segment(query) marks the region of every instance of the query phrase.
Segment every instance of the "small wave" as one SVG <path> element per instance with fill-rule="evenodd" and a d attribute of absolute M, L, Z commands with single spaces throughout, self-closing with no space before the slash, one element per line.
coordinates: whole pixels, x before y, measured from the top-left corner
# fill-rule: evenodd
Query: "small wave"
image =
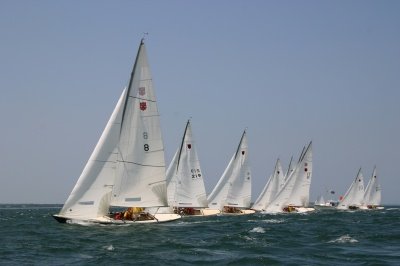
<path fill-rule="evenodd" d="M 253 241 L 256 239 L 248 236 L 243 236 L 243 240 L 244 239 L 248 241 Z"/>
<path fill-rule="evenodd" d="M 103 248 L 109 251 L 113 251 L 115 248 L 114 249 L 113 245 L 108 245 L 110 246 L 104 246 Z"/>
<path fill-rule="evenodd" d="M 353 238 L 348 235 L 344 235 L 334 240 L 328 241 L 328 243 L 355 243 L 360 242 L 354 238 Z"/>
<path fill-rule="evenodd" d="M 387 208 L 386 210 L 390 211 L 393 210 L 399 210 L 399 208 Z"/>
<path fill-rule="evenodd" d="M 265 229 L 261 227 L 256 227 L 252 229 L 248 232 L 257 233 L 265 233 Z"/>

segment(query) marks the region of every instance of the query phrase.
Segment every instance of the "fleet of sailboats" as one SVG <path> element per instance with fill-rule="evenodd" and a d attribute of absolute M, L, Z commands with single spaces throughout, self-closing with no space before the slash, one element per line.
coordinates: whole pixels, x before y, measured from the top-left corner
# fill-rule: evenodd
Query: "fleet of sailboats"
<path fill-rule="evenodd" d="M 309 196 L 312 173 L 312 142 L 303 149 L 296 164 L 291 158 L 287 171 L 284 173 L 280 160 L 276 161 L 274 170 L 256 201 L 251 207 L 251 172 L 249 164 L 246 130 L 244 131 L 234 154 L 211 194 L 207 196 L 203 176 L 191 127 L 191 120 L 187 121 L 181 142 L 167 170 L 165 170 L 164 147 L 161 133 L 160 120 L 153 83 L 143 38 L 140 43 L 128 86 L 123 91 L 95 148 L 68 198 L 59 213 L 52 216 L 61 223 L 76 223 L 125 224 L 166 222 L 175 220 L 185 216 L 197 216 L 235 214 L 294 212 L 307 212 L 315 210 L 309 206 Z M 355 179 L 337 207 L 342 210 L 351 209 L 373 209 L 380 208 L 381 196 L 381 189 L 377 178 L 376 167 L 365 190 L 363 176 L 360 169 Z M 314 206 L 328 206 L 322 197 Z"/>

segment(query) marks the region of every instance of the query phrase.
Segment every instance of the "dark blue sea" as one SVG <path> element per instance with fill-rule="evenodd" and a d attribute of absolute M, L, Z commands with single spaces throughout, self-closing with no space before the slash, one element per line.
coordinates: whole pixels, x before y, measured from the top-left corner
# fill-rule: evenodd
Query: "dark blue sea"
<path fill-rule="evenodd" d="M 81 225 L 60 224 L 50 216 L 60 210 L 60 205 L 4 205 L 0 206 L 0 265 L 400 265 L 400 206 L 386 206 L 384 210 L 346 212 L 340 211 L 319 211 L 307 214 L 280 214 L 276 215 L 256 214 L 240 216 L 191 217 L 164 224 L 140 224 L 128 226 L 96 225 L 85 226 Z"/>

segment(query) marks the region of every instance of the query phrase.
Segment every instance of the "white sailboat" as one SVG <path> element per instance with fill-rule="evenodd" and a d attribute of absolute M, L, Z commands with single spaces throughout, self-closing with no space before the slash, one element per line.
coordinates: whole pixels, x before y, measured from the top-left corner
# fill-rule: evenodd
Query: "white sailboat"
<path fill-rule="evenodd" d="M 312 142 L 310 142 L 307 148 L 303 148 L 303 150 L 298 161 L 291 174 L 287 178 L 282 188 L 275 197 L 265 209 L 265 213 L 293 212 L 305 212 L 314 211 L 314 208 L 308 208 L 309 200 L 309 194 L 311 182 L 312 172 Z"/>
<path fill-rule="evenodd" d="M 351 210 L 359 209 L 362 205 L 364 197 L 364 179 L 360 168 L 358 172 L 356 177 L 350 186 L 345 195 L 341 198 L 337 207 L 337 209 L 346 210 L 350 209 Z"/>
<path fill-rule="evenodd" d="M 128 87 L 124 90 L 104 131 L 75 186 L 59 214 L 54 215 L 55 219 L 62 223 L 81 222 L 112 224 L 146 223 L 163 222 L 178 219 L 181 215 L 173 214 L 147 213 L 143 209 L 147 207 L 167 206 L 167 191 L 165 173 L 164 150 L 161 135 L 159 116 L 152 80 L 143 39 L 140 44 Z M 120 212 L 115 216 L 109 214 L 111 206 L 129 208 L 122 216 Z"/>
<path fill-rule="evenodd" d="M 208 197 L 209 208 L 205 211 L 218 210 L 222 213 L 241 214 L 248 214 L 256 212 L 249 209 L 251 200 L 251 174 L 248 159 L 248 149 L 246 131 L 244 131 L 236 151 L 232 157 L 227 167 L 218 182 L 216 186 Z"/>
<path fill-rule="evenodd" d="M 316 201 L 315 200 L 314 206 L 326 206 L 326 203 L 324 198 L 321 194 L 320 197 L 319 195 Z"/>
<path fill-rule="evenodd" d="M 181 215 L 196 216 L 202 216 L 216 214 L 220 212 L 218 211 L 213 213 L 210 211 L 204 211 L 208 206 L 206 192 L 204 182 L 204 177 L 202 173 L 198 157 L 197 150 L 192 132 L 191 123 L 189 119 L 187 122 L 180 146 L 176 152 L 166 174 L 167 178 L 168 204 L 172 207 L 172 211 Z"/>
<path fill-rule="evenodd" d="M 314 203 L 314 207 L 318 209 L 334 209 L 338 204 L 338 202 L 333 200 L 334 199 L 325 200 L 323 196 L 321 194 Z M 332 194 L 336 193 L 332 190 L 327 190 L 326 192 L 328 196 L 328 193 Z"/>
<path fill-rule="evenodd" d="M 380 206 L 381 202 L 381 187 L 378 181 L 378 179 L 376 171 L 376 167 L 374 167 L 372 175 L 369 181 L 365 190 L 362 206 L 359 208 L 364 209 L 382 209 L 385 208 Z"/>
<path fill-rule="evenodd" d="M 257 211 L 261 211 L 265 210 L 269 203 L 273 200 L 280 190 L 284 183 L 284 176 L 281 164 L 279 159 L 278 159 L 275 165 L 274 172 L 270 177 L 256 201 L 254 203 L 252 207 L 252 209 L 256 210 Z"/>

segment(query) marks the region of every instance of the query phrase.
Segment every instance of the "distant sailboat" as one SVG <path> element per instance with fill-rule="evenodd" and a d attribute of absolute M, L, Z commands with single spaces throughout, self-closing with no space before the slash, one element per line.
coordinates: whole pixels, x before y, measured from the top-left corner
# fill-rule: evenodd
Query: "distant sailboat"
<path fill-rule="evenodd" d="M 248 214 L 256 212 L 249 209 L 251 200 L 251 174 L 248 162 L 248 149 L 246 131 L 244 131 L 236 151 L 232 157 L 227 167 L 218 182 L 216 186 L 208 197 L 209 207 L 207 210 L 218 210 L 222 213 L 243 214 Z"/>
<path fill-rule="evenodd" d="M 256 201 L 254 203 L 252 207 L 252 209 L 259 211 L 262 211 L 266 209 L 266 208 L 275 197 L 277 195 L 284 183 L 284 176 L 281 164 L 279 159 L 278 159 L 275 165 L 274 172 L 270 177 Z"/>
<path fill-rule="evenodd" d="M 326 201 L 322 195 L 319 195 L 317 199 L 314 204 L 314 207 L 318 209 L 334 209 L 338 204 L 338 202 L 333 200 L 334 199 L 327 200 Z M 332 195 L 336 193 L 332 190 L 328 190 L 326 191 L 327 195 L 329 193 Z"/>
<path fill-rule="evenodd" d="M 171 221 L 181 217 L 176 214 L 145 213 L 144 208 L 148 207 L 167 206 L 167 191 L 165 173 L 164 150 L 161 135 L 159 116 L 151 75 L 143 39 L 140 44 L 128 87 L 124 90 L 104 131 L 75 186 L 60 212 L 53 217 L 60 222 L 87 222 L 109 224 L 149 223 Z M 123 214 L 118 213 L 114 216 L 109 213 L 111 206 L 129 208 Z"/>
<path fill-rule="evenodd" d="M 337 207 L 337 209 L 346 210 L 350 209 L 351 210 L 359 209 L 362 205 L 364 196 L 364 179 L 360 168 L 358 172 L 356 177 L 350 186 L 345 195 L 341 198 Z"/>
<path fill-rule="evenodd" d="M 376 171 L 376 167 L 374 167 L 372 175 L 365 190 L 363 201 L 363 203 L 361 207 L 361 209 L 382 209 L 385 208 L 380 206 L 381 202 L 381 187 L 378 181 L 378 179 Z"/>
<path fill-rule="evenodd" d="M 189 119 L 186 125 L 183 137 L 180 146 L 176 152 L 167 172 L 168 205 L 172 207 L 172 211 L 182 215 L 199 216 L 210 215 L 219 213 L 219 211 L 214 211 L 214 213 L 203 210 L 208 207 L 206 192 L 204 182 L 204 177 L 202 173 L 195 143 L 192 132 L 191 124 Z"/>
<path fill-rule="evenodd" d="M 321 195 L 319 196 L 318 197 L 314 204 L 316 206 L 326 206 L 326 203 L 324 197 Z"/>
<path fill-rule="evenodd" d="M 265 209 L 265 213 L 293 212 L 309 212 L 315 209 L 308 207 L 309 201 L 309 194 L 311 182 L 312 172 L 312 142 L 310 142 L 306 149 L 305 146 L 302 151 L 298 161 L 291 174 L 287 178 L 282 188 L 275 197 Z"/>

